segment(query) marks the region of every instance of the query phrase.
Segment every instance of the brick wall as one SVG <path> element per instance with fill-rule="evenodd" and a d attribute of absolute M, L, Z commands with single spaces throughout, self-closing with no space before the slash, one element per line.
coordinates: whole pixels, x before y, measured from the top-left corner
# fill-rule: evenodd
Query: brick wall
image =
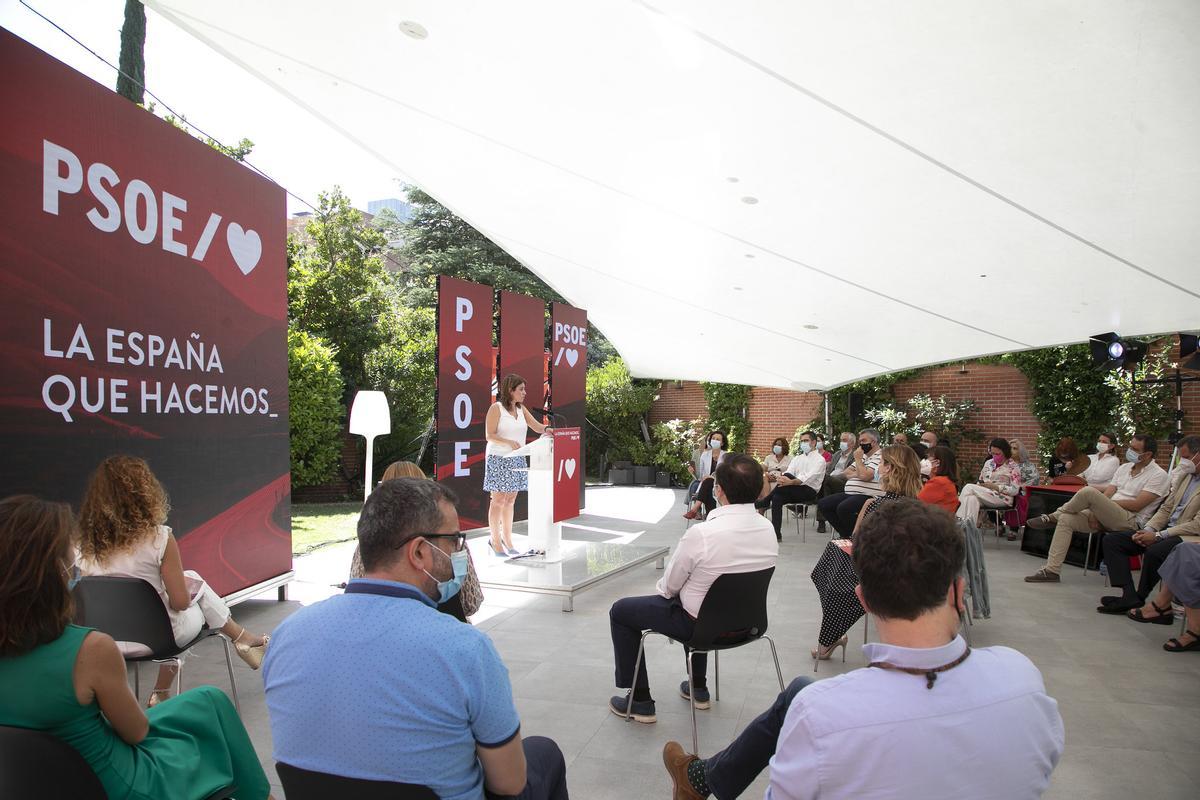
<path fill-rule="evenodd" d="M 762 459 L 769 453 L 773 439 L 782 436 L 790 441 L 797 428 L 804 425 L 823 414 L 824 396 L 818 393 L 759 387 L 752 391 L 748 412 L 752 427 L 749 446 L 747 452 Z"/>

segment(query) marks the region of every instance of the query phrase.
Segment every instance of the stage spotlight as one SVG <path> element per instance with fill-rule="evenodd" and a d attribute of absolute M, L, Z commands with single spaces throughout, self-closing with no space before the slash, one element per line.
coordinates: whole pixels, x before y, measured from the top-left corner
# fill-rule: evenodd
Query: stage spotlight
<path fill-rule="evenodd" d="M 1096 365 L 1103 369 L 1131 369 L 1146 356 L 1147 345 L 1141 342 L 1123 339 L 1113 331 L 1089 337 L 1089 346 L 1092 358 Z"/>
<path fill-rule="evenodd" d="M 1180 366 L 1185 369 L 1200 371 L 1200 354 L 1198 344 L 1200 341 L 1200 337 L 1196 334 L 1179 333 L 1180 347 Z"/>

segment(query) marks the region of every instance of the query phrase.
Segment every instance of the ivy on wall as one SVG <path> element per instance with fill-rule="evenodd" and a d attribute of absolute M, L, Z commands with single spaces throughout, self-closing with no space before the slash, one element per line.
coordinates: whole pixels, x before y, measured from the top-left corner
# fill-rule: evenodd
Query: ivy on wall
<path fill-rule="evenodd" d="M 728 433 L 730 443 L 728 448 L 733 452 L 744 452 L 748 445 L 751 426 L 747 413 L 752 387 L 746 385 L 702 382 L 707 408 L 707 426 L 709 430 L 720 429 Z"/>
<path fill-rule="evenodd" d="M 824 411 L 823 405 L 817 416 L 805 428 L 825 432 L 827 442 L 833 442 L 835 448 L 837 438 L 842 431 L 857 432 L 868 424 L 866 418 L 851 420 L 849 412 L 849 395 L 854 393 L 863 395 L 863 409 L 868 409 L 893 404 L 895 400 L 893 388 L 896 384 L 919 374 L 920 370 L 906 370 L 877 376 L 829 390 L 826 394 L 829 405 L 829 429 L 825 430 Z"/>

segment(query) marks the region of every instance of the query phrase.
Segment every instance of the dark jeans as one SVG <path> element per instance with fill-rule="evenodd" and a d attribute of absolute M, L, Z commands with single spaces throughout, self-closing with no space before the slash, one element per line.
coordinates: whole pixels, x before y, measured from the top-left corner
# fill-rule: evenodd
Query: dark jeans
<path fill-rule="evenodd" d="M 1144 602 L 1149 598 L 1159 580 L 1159 568 L 1173 549 L 1182 542 L 1181 536 L 1168 536 L 1145 548 L 1133 541 L 1133 532 L 1110 532 L 1103 537 L 1102 547 L 1111 585 L 1123 589 L 1125 597 L 1131 599 L 1135 592 L 1129 562 L 1129 556 L 1142 555 L 1142 570 L 1135 594 Z"/>
<path fill-rule="evenodd" d="M 827 474 L 823 482 L 821 490 L 818 494 L 818 498 L 823 498 L 843 491 L 847 480 L 845 476 L 836 476 Z M 818 504 L 816 515 L 816 520 L 822 524 L 827 521 L 824 515 L 821 511 Z"/>
<path fill-rule="evenodd" d="M 739 797 L 767 766 L 776 749 L 778 739 L 787 712 L 796 695 L 806 686 L 812 682 L 810 678 L 800 677 L 793 680 L 768 709 L 748 724 L 731 744 L 705 761 L 706 778 L 714 796 L 720 800 Z"/>
<path fill-rule="evenodd" d="M 701 502 L 705 509 L 706 515 L 716 508 L 716 502 L 714 494 L 715 479 L 709 477 L 700 482 L 700 484 L 694 496 L 694 500 Z"/>
<path fill-rule="evenodd" d="M 797 484 L 786 486 L 777 486 L 765 500 L 769 500 L 771 509 L 771 519 L 777 538 L 781 537 L 781 530 L 783 511 L 784 506 L 794 503 L 812 503 L 817 500 L 817 492 L 807 485 Z"/>
<path fill-rule="evenodd" d="M 618 688 L 648 688 L 644 654 L 634 683 L 633 672 L 643 631 L 650 630 L 664 634 L 678 641 L 686 641 L 691 638 L 696 621 L 685 612 L 678 598 L 666 599 L 659 595 L 622 598 L 610 607 L 610 625 L 614 651 L 616 682 Z M 706 654 L 698 653 L 693 656 L 693 680 L 697 687 L 706 687 Z"/>
<path fill-rule="evenodd" d="M 852 534 L 858 513 L 871 497 L 864 494 L 849 494 L 841 492 L 825 497 L 818 501 L 818 509 L 833 526 L 843 538 L 849 538 Z"/>
<path fill-rule="evenodd" d="M 520 795 L 510 796 L 497 795 L 489 791 L 485 793 L 489 800 L 499 800 L 503 797 L 514 797 L 518 800 L 568 800 L 569 796 L 566 783 L 566 772 L 564 756 L 556 743 L 549 738 L 536 736 L 523 739 L 522 743 L 526 761 L 527 783 Z"/>

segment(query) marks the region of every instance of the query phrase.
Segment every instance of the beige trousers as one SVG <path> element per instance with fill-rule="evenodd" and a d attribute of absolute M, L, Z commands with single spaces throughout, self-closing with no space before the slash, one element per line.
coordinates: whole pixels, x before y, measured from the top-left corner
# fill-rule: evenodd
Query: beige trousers
<path fill-rule="evenodd" d="M 1053 515 L 1057 522 L 1051 542 L 1045 570 L 1059 574 L 1070 546 L 1073 532 L 1091 532 L 1090 520 L 1095 517 L 1102 531 L 1133 531 L 1136 527 L 1136 514 L 1123 508 L 1094 487 L 1083 487 Z"/>

